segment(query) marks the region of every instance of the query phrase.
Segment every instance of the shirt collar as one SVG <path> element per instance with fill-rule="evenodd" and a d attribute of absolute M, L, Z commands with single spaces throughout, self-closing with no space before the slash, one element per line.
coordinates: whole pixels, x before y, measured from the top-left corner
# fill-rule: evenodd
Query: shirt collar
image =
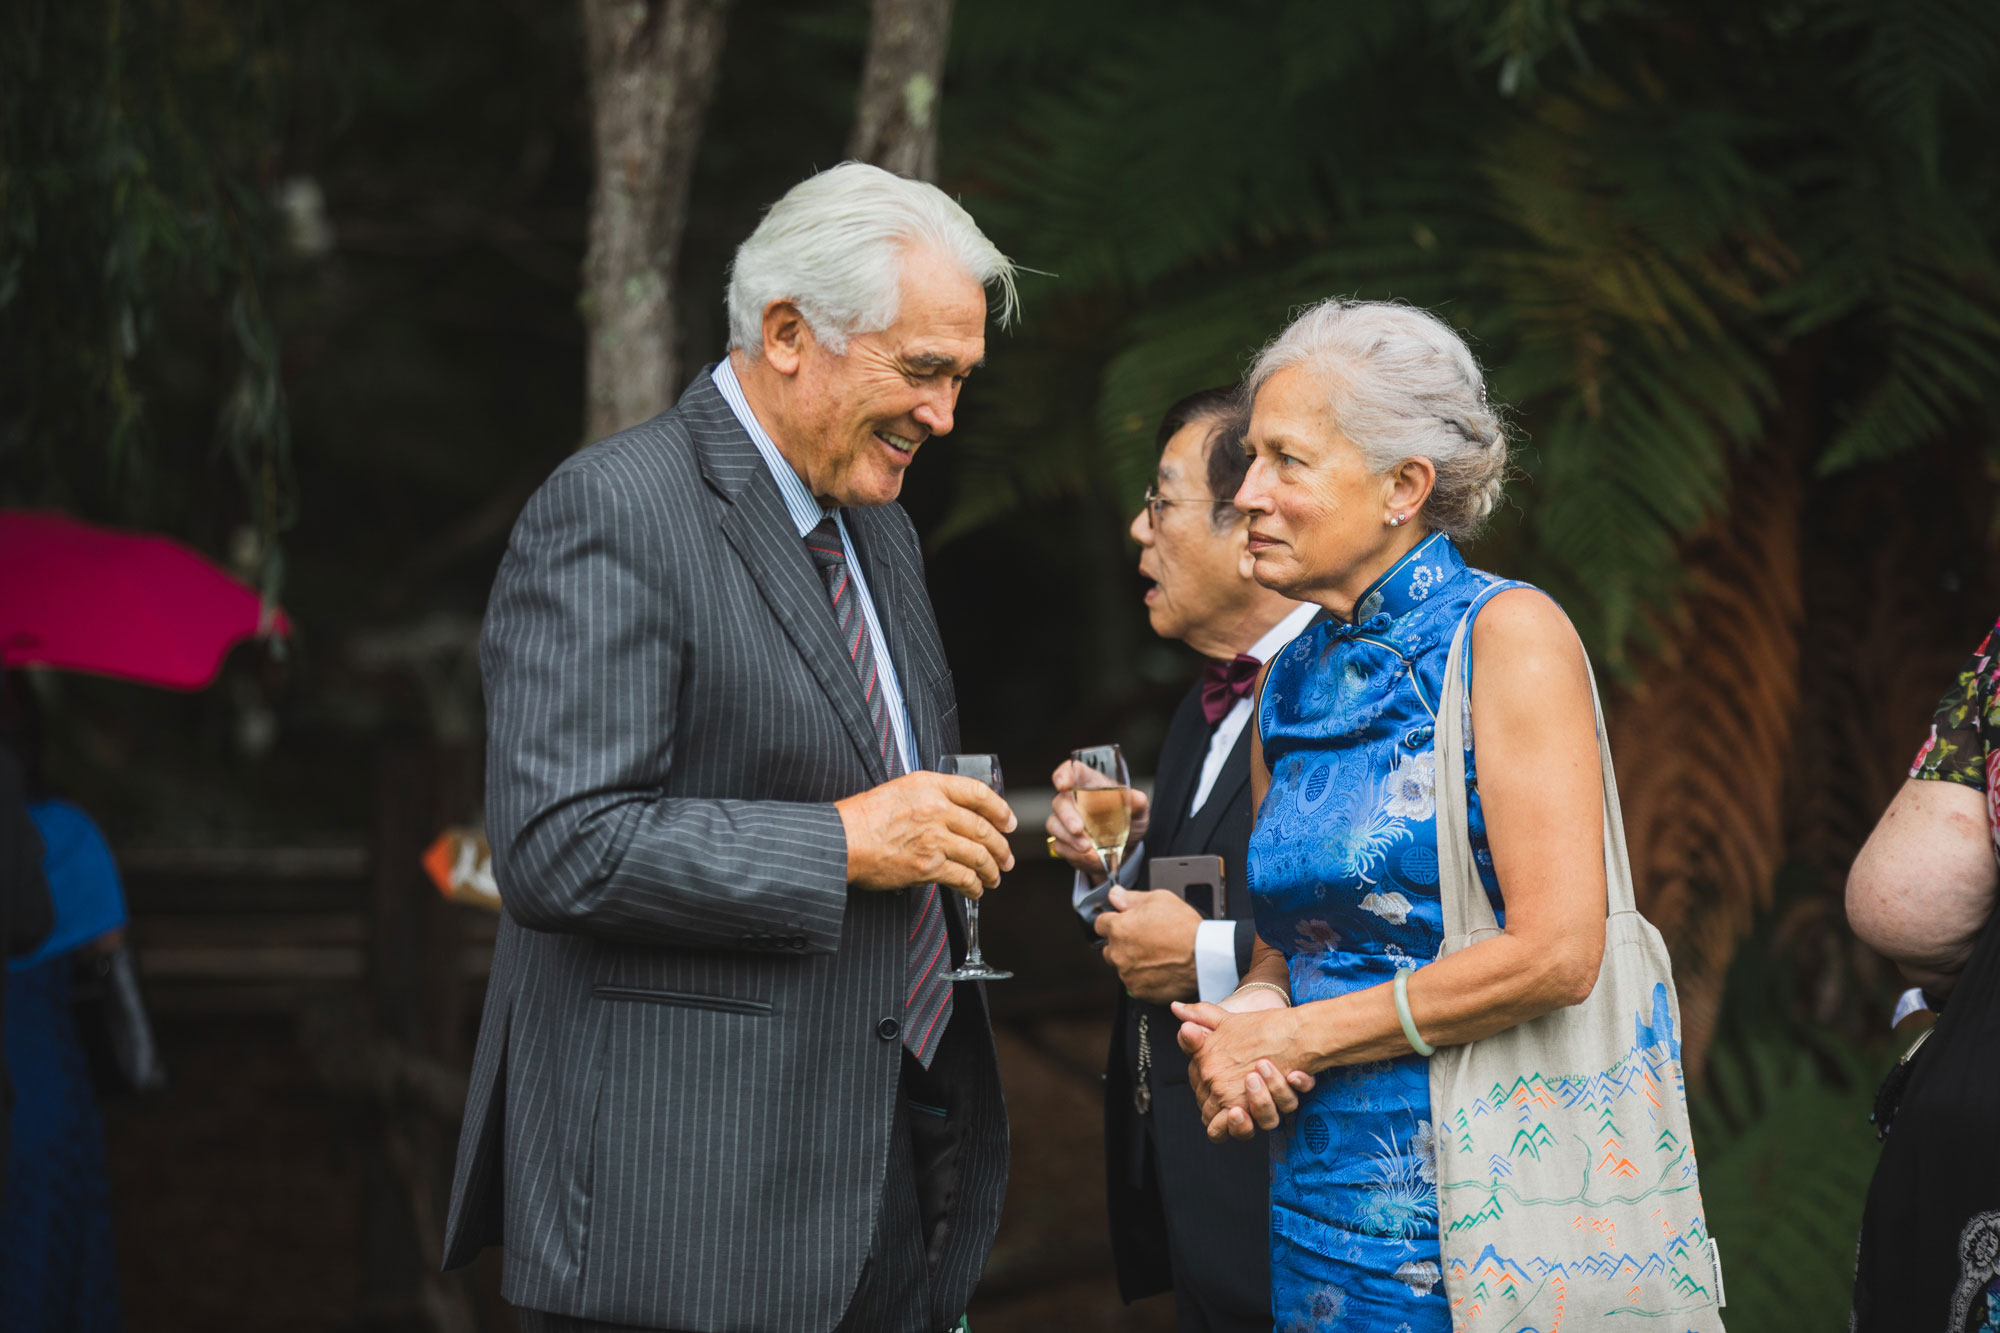
<path fill-rule="evenodd" d="M 1427 599 L 1432 592 L 1467 567 L 1454 542 L 1444 532 L 1434 532 L 1396 562 L 1376 580 L 1357 602 L 1353 616 L 1355 625 L 1380 617 L 1392 622 Z"/>
<path fill-rule="evenodd" d="M 1268 662 L 1293 639 L 1303 632 L 1319 609 L 1316 605 L 1305 603 L 1296 607 L 1249 649 L 1247 655 L 1261 663 Z"/>
<path fill-rule="evenodd" d="M 837 514 L 837 507 L 824 506 L 813 496 L 805 482 L 780 451 L 754 414 L 734 373 L 731 359 L 726 355 L 711 373 L 711 380 L 726 402 L 771 472 L 800 538 L 806 537 L 829 513 Z"/>

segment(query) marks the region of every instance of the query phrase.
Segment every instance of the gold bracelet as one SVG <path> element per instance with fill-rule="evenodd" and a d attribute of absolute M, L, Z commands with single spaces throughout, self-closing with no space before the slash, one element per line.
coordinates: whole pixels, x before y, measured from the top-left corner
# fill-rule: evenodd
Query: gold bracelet
<path fill-rule="evenodd" d="M 1232 994 L 1230 999 L 1246 990 L 1258 988 L 1266 989 L 1278 994 L 1283 998 L 1287 1007 L 1292 1007 L 1292 1000 L 1288 988 L 1271 983 L 1253 981 L 1241 984 Z"/>

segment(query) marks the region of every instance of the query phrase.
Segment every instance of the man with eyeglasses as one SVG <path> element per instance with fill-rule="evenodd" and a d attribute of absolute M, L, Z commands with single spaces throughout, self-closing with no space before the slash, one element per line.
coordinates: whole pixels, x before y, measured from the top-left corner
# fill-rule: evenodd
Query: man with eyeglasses
<path fill-rule="evenodd" d="M 1247 471 L 1241 406 L 1234 388 L 1214 388 L 1184 398 L 1168 410 L 1157 434 L 1161 450 L 1155 481 L 1129 531 L 1138 544 L 1149 618 L 1156 634 L 1188 644 L 1210 662 L 1177 709 L 1163 743 L 1150 812 L 1136 792 L 1131 844 L 1115 885 L 1107 880 L 1071 801 L 1059 797 L 1047 824 L 1052 849 L 1077 868 L 1076 908 L 1104 940 L 1104 956 L 1123 981 L 1106 1076 L 1107 1187 L 1113 1249 L 1122 1297 L 1129 1302 L 1172 1288 L 1182 1333 L 1267 1333 L 1272 1326 L 1268 1270 L 1268 1150 L 1261 1138 L 1212 1145 L 1197 1114 L 1170 1000 L 1220 1001 L 1234 990 L 1249 961 L 1254 932 L 1250 894 L 1241 877 L 1252 820 L 1249 785 L 1252 690 L 1260 665 L 1304 629 L 1315 611 L 1256 584 L 1247 547 L 1247 522 L 1230 501 Z M 1154 858 L 1219 855 L 1225 865 L 1226 919 L 1206 920 L 1174 891 L 1140 891 Z"/>

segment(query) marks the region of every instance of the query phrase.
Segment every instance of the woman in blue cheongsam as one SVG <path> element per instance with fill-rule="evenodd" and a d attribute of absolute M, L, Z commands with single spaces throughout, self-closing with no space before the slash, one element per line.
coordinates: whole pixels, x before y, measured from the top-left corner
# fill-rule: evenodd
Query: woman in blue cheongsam
<path fill-rule="evenodd" d="M 116 867 L 98 828 L 81 809 L 62 801 L 37 799 L 28 806 L 45 848 L 44 869 L 56 918 L 51 932 L 34 954 L 9 961 L 6 971 L 5 1058 L 14 1093 L 4 1191 L 0 1191 L 0 1329 L 12 1333 L 113 1333 L 122 1326 L 117 1288 L 111 1205 L 102 1119 L 83 1041 L 71 1011 L 70 973 L 80 955 L 103 948 L 126 925 L 126 907 Z"/>
<path fill-rule="evenodd" d="M 1474 1040 L 1588 996 L 1601 961 L 1605 907 L 1601 791 L 1594 714 L 1585 661 L 1564 613 L 1539 592 L 1468 567 L 1453 539 L 1473 532 L 1500 496 L 1507 446 L 1472 354 L 1445 323 L 1405 305 L 1328 301 L 1307 311 L 1264 352 L 1250 378 L 1252 469 L 1235 501 L 1248 515 L 1258 581 L 1330 612 L 1269 665 L 1260 700 L 1253 780 L 1259 807 L 1247 865 L 1260 939 L 1244 987 L 1222 1004 L 1176 1006 L 1211 1138 L 1273 1129 L 1271 1233 L 1274 1324 L 1279 1329 L 1444 1333 L 1452 1319 L 1441 1276 L 1432 1121 L 1423 1048 Z M 1441 942 L 1434 717 L 1453 631 L 1469 616 L 1468 695 L 1467 812 L 1476 864 L 1504 931 L 1434 964 Z M 1406 971 L 1407 1020 L 1395 998 L 1397 973 Z"/>

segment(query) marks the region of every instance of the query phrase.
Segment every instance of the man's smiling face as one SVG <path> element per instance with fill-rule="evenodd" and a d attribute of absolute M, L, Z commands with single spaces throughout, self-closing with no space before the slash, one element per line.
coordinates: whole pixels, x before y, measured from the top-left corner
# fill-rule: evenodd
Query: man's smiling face
<path fill-rule="evenodd" d="M 842 506 L 873 506 L 891 503 L 899 494 L 905 470 L 927 438 L 950 433 L 958 395 L 968 374 L 983 360 L 986 295 L 982 285 L 953 262 L 920 247 L 905 253 L 901 277 L 901 305 L 895 322 L 884 331 L 850 335 L 845 354 L 835 354 L 807 332 L 793 391 L 792 425 L 797 438 L 778 442 L 818 499 Z"/>

